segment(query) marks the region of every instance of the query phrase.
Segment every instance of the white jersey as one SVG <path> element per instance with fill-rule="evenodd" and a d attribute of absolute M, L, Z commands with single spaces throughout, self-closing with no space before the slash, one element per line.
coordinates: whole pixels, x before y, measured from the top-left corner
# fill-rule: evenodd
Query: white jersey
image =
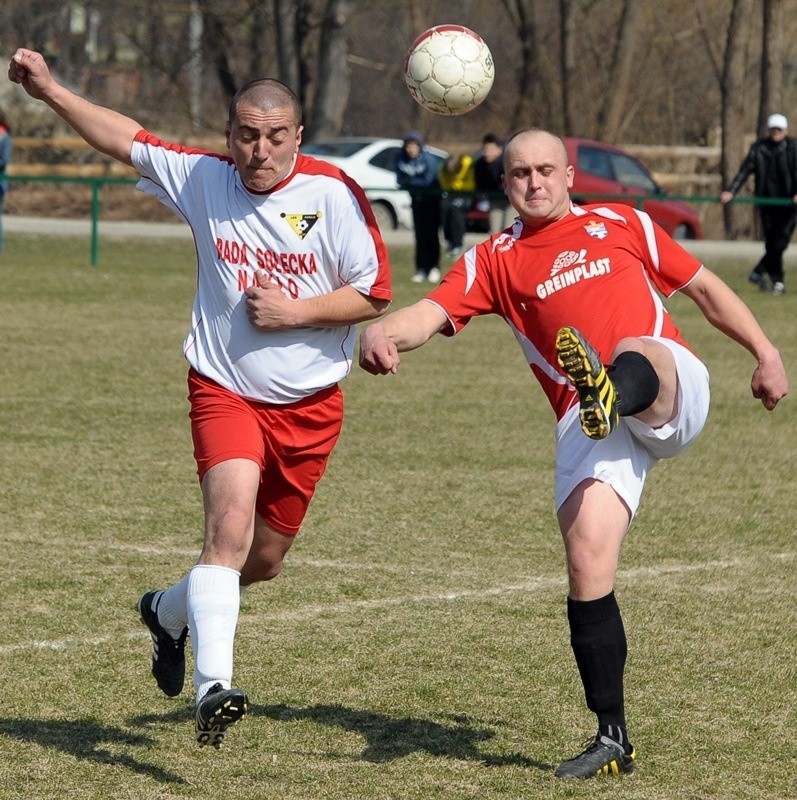
<path fill-rule="evenodd" d="M 137 188 L 154 196 L 184 219 L 192 229 L 197 254 L 198 276 L 190 330 L 184 342 L 184 353 L 191 366 L 204 376 L 241 396 L 257 401 L 281 404 L 293 402 L 334 384 L 346 376 L 351 368 L 356 332 L 355 325 L 326 328 L 309 327 L 265 332 L 257 330 L 246 317 L 244 291 L 255 282 L 254 271 L 264 269 L 288 297 L 299 299 L 327 294 L 345 285 L 374 298 L 391 300 L 390 270 L 386 249 L 363 190 L 335 167 L 299 153 L 288 177 L 268 192 L 253 192 L 244 186 L 231 158 L 165 142 L 144 131 L 138 132 L 131 151 L 132 162 L 142 176 Z"/>

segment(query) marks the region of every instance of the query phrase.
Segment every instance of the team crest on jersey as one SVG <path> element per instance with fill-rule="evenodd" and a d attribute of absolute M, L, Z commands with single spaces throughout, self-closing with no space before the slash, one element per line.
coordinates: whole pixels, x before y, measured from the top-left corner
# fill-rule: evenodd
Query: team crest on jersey
<path fill-rule="evenodd" d="M 503 253 L 509 251 L 515 243 L 515 238 L 510 234 L 502 233 L 493 240 L 492 247 L 493 252 L 497 251 Z"/>
<path fill-rule="evenodd" d="M 304 239 L 317 221 L 322 216 L 322 212 L 317 212 L 313 214 L 306 214 L 296 213 L 290 214 L 282 213 L 281 216 L 286 219 L 300 239 Z"/>
<path fill-rule="evenodd" d="M 587 233 L 591 236 L 600 240 L 604 239 L 608 235 L 608 231 L 606 227 L 605 223 L 592 220 L 584 226 Z"/>

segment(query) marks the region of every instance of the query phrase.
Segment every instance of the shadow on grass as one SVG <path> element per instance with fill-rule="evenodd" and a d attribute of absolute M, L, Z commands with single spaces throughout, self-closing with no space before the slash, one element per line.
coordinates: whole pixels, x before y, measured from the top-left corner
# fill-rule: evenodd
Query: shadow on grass
<path fill-rule="evenodd" d="M 113 745 L 150 746 L 154 743 L 150 737 L 130 733 L 118 728 L 105 726 L 89 719 L 67 720 L 45 720 L 0 718 L 0 735 L 23 742 L 28 742 L 66 753 L 78 759 L 107 765 L 120 766 L 163 783 L 185 783 L 184 778 L 174 773 L 168 772 L 150 764 L 143 763 L 125 754 L 111 752 L 103 748 L 103 744 Z"/>
<path fill-rule="evenodd" d="M 468 717 L 454 716 L 450 725 L 413 717 L 397 718 L 383 714 L 336 705 L 317 705 L 301 708 L 281 704 L 269 706 L 252 706 L 249 713 L 265 716 L 280 722 L 308 720 L 359 734 L 367 742 L 361 758 L 370 762 L 383 763 L 403 757 L 417 751 L 423 751 L 433 756 L 477 761 L 489 766 L 519 766 L 549 771 L 553 766 L 516 753 L 499 756 L 482 753 L 478 744 L 494 737 L 494 730 L 470 726 Z"/>

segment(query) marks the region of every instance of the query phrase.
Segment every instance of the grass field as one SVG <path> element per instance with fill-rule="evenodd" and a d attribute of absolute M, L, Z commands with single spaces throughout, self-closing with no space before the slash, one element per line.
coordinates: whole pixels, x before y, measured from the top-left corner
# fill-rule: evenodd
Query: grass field
<path fill-rule="evenodd" d="M 749 395 L 752 358 L 707 325 L 685 297 L 668 304 L 713 373 L 713 412 L 701 440 L 679 459 L 657 466 L 625 548 L 617 588 L 629 637 L 627 708 L 640 768 L 623 779 L 561 783 L 550 770 L 594 732 L 568 643 L 563 554 L 551 511 L 552 417 L 508 329 L 498 319 L 477 319 L 461 335 L 404 356 L 399 376 L 377 379 L 356 369 L 345 384 L 347 415 L 344 433 L 281 578 L 245 594 L 237 639 L 236 682 L 250 694 L 252 710 L 217 753 L 194 745 L 191 695 L 172 700 L 160 695 L 149 674 L 150 642 L 132 607 L 141 592 L 170 583 L 192 565 L 201 540 L 201 506 L 191 453 L 182 352 L 194 282 L 190 243 L 103 242 L 101 266 L 87 267 L 85 240 L 13 237 L 0 258 L 0 543 L 0 638 L 5 696 L 0 713 L 0 798 L 214 798 L 302 800 L 429 800 L 551 798 L 781 800 L 797 797 L 797 546 L 795 542 L 796 415 L 793 397 L 770 415 Z M 747 287 L 745 262 L 711 264 L 746 298 L 777 341 L 797 383 L 797 292 L 776 299 Z M 417 298 L 407 250 L 393 252 L 398 306 Z"/>

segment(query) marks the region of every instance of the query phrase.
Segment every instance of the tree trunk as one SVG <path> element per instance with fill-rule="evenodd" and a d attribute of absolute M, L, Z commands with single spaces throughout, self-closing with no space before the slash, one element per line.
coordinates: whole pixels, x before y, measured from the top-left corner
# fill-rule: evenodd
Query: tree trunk
<path fill-rule="evenodd" d="M 543 127 L 553 127 L 552 117 L 553 102 L 535 102 L 536 98 L 546 97 L 550 99 L 553 95 L 551 88 L 554 84 L 559 91 L 559 83 L 555 81 L 548 60 L 539 56 L 543 51 L 540 41 L 534 13 L 535 5 L 533 0 L 502 0 L 511 20 L 514 31 L 518 38 L 521 53 L 520 62 L 516 79 L 517 93 L 515 104 L 510 121 L 510 129 L 524 128 L 533 125 Z M 539 111 L 542 107 L 548 110 L 548 118 L 543 118 Z"/>
<path fill-rule="evenodd" d="M 226 101 L 230 102 L 239 87 L 233 72 L 228 55 L 230 48 L 230 43 L 224 23 L 221 17 L 210 8 L 206 0 L 202 0 L 202 9 L 203 51 L 208 54 L 208 60 L 212 63 Z"/>
<path fill-rule="evenodd" d="M 319 45 L 316 89 L 311 117 L 307 125 L 307 139 L 337 135 L 343 127 L 343 117 L 349 97 L 350 79 L 350 71 L 347 59 L 348 47 L 346 27 L 356 0 L 329 0 L 325 10 Z"/>
<path fill-rule="evenodd" d="M 771 114 L 777 112 L 785 113 L 783 105 L 783 50 L 784 4 L 782 0 L 763 0 L 763 25 L 761 71 L 761 89 L 758 119 L 758 129 L 761 135 L 765 134 L 767 117 Z"/>
<path fill-rule="evenodd" d="M 277 48 L 278 78 L 293 90 L 301 99 L 299 73 L 298 44 L 295 17 L 292 0 L 273 0 Z"/>
<path fill-rule="evenodd" d="M 745 147 L 742 122 L 746 105 L 743 89 L 746 64 L 746 50 L 744 43 L 754 0 L 733 0 L 727 31 L 727 36 L 721 84 L 721 111 L 722 123 L 721 146 L 721 170 L 723 187 L 727 187 L 735 174 L 745 154 Z M 739 229 L 733 204 L 726 204 L 723 211 L 726 238 L 736 239 L 739 235 Z"/>
<path fill-rule="evenodd" d="M 576 25 L 573 5 L 577 0 L 560 0 L 559 4 L 560 12 L 560 80 L 562 100 L 562 113 L 563 125 L 562 134 L 567 135 L 573 135 L 577 133 L 572 100 L 576 93 L 576 87 L 574 83 L 574 77 L 576 62 Z"/>
<path fill-rule="evenodd" d="M 640 34 L 639 20 L 643 5 L 636 0 L 624 0 L 617 38 L 607 83 L 608 89 L 604 95 L 604 103 L 601 108 L 598 119 L 598 128 L 601 138 L 611 142 L 617 140 L 622 128 L 629 104 L 629 89 L 637 63 L 637 46 Z"/>

